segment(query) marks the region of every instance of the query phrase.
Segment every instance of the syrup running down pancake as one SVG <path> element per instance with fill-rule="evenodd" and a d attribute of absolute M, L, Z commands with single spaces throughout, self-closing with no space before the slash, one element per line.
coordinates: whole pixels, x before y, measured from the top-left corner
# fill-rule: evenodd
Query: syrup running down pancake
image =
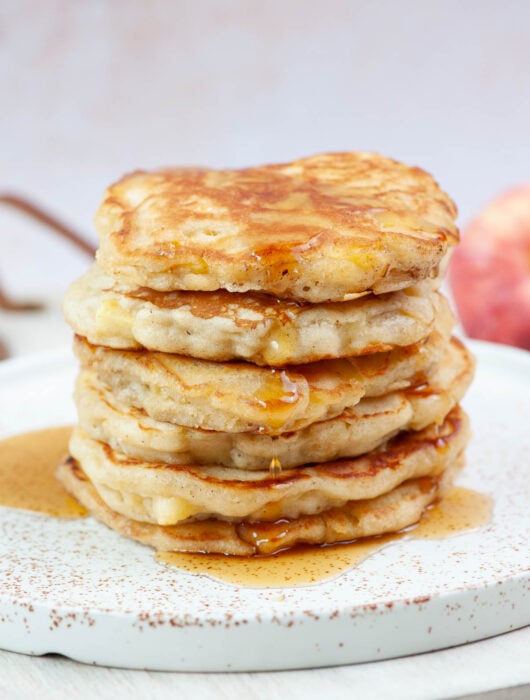
<path fill-rule="evenodd" d="M 80 371 L 75 392 L 80 426 L 89 437 L 108 444 L 116 451 L 143 461 L 177 463 L 216 464 L 247 470 L 268 469 L 273 454 L 285 470 L 308 462 L 308 455 L 313 463 L 360 455 L 373 449 L 402 430 L 420 430 L 432 423 L 441 424 L 447 414 L 464 395 L 473 377 L 473 359 L 461 342 L 453 338 L 442 361 L 421 385 L 398 390 L 375 398 L 364 398 L 334 418 L 314 423 L 300 430 L 274 436 L 257 433 L 231 433 L 190 428 L 153 419 L 142 410 L 124 404 L 89 371 Z"/>
<path fill-rule="evenodd" d="M 217 363 L 184 356 L 144 351 L 120 351 L 92 345 L 77 336 L 75 342 L 75 352 L 83 368 L 93 370 L 100 380 L 124 403 L 142 409 L 152 418 L 190 427 L 229 432 L 261 432 L 275 435 L 300 429 L 315 422 L 332 418 L 357 403 L 364 396 L 377 396 L 424 381 L 430 371 L 443 357 L 454 321 L 446 304 L 430 336 L 419 343 L 392 351 L 291 366 L 279 369 L 259 367 L 249 363 Z"/>

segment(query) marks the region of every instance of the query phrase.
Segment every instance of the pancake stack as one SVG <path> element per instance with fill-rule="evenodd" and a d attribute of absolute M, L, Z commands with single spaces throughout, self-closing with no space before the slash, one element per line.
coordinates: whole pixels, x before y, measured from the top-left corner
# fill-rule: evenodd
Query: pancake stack
<path fill-rule="evenodd" d="M 81 367 L 74 395 L 80 421 L 71 438 L 70 456 L 58 470 L 60 480 L 97 518 L 122 533 L 161 550 L 223 553 L 242 556 L 268 554 L 300 544 L 332 544 L 399 530 L 417 522 L 426 508 L 444 495 L 462 466 L 470 429 L 460 403 L 473 375 L 473 360 L 464 346 L 451 335 L 454 319 L 439 288 L 450 251 L 458 240 L 455 205 L 426 172 L 371 153 L 323 154 L 286 164 L 235 170 L 179 169 L 132 173 L 110 187 L 95 218 L 100 240 L 96 265 L 70 287 L 64 302 L 65 315 L 76 334 L 74 346 Z"/>

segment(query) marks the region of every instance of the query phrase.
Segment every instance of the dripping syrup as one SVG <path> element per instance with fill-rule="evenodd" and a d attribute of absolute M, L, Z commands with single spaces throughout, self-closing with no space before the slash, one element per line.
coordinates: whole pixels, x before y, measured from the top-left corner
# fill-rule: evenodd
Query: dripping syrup
<path fill-rule="evenodd" d="M 270 461 L 269 468 L 269 473 L 272 478 L 278 478 L 282 473 L 282 465 L 280 460 L 277 455 L 277 436 L 272 436 L 272 457 Z"/>

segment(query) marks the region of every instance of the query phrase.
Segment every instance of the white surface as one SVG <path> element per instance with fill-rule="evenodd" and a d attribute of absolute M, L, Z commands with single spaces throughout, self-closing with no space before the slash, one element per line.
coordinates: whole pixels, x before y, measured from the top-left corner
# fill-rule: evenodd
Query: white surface
<path fill-rule="evenodd" d="M 351 666 L 297 671 L 226 674 L 143 672 L 87 666 L 59 657 L 32 658 L 17 654 L 0 651 L 0 697 L 17 698 L 52 697 L 56 700 L 69 700 L 73 697 L 113 699 L 129 698 L 196 698 L 200 700 L 234 700 L 241 697 L 246 700 L 286 698 L 290 700 L 351 700 L 356 697 L 365 700 L 437 700 L 530 682 L 530 627 L 507 634 L 464 646 L 423 655 Z"/>
<path fill-rule="evenodd" d="M 1 514 L 0 563 L 0 647 L 38 654 L 55 650 L 86 662 L 143 668 L 178 670 L 257 670 L 340 664 L 385 658 L 438 648 L 488 636 L 530 623 L 530 525 L 527 511 L 530 503 L 530 471 L 530 438 L 526 423 L 530 410 L 530 354 L 481 343 L 472 344 L 479 358 L 478 376 L 466 400 L 473 421 L 474 438 L 468 452 L 469 464 L 458 483 L 494 495 L 495 509 L 492 522 L 481 530 L 438 541 L 400 541 L 376 553 L 355 569 L 320 585 L 291 589 L 245 589 L 162 567 L 154 561 L 151 550 L 121 537 L 92 520 L 66 521 L 4 508 Z M 73 413 L 69 395 L 75 370 L 65 354 L 1 364 L 0 435 L 71 421 Z"/>
<path fill-rule="evenodd" d="M 72 331 L 65 323 L 60 308 L 60 299 L 51 299 L 46 301 L 43 309 L 29 312 L 17 312 L 0 310 L 0 339 L 6 347 L 9 357 L 14 357 L 63 349 L 72 344 Z"/>

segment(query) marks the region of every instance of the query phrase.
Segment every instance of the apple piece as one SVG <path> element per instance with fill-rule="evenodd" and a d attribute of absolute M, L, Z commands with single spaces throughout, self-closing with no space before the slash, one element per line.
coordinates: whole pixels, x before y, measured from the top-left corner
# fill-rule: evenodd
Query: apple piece
<path fill-rule="evenodd" d="M 463 230 L 461 243 L 454 252 L 449 268 L 449 280 L 459 317 L 466 332 L 471 337 L 516 346 L 530 350 L 530 185 L 522 185 L 506 192 L 492 202 Z"/>

